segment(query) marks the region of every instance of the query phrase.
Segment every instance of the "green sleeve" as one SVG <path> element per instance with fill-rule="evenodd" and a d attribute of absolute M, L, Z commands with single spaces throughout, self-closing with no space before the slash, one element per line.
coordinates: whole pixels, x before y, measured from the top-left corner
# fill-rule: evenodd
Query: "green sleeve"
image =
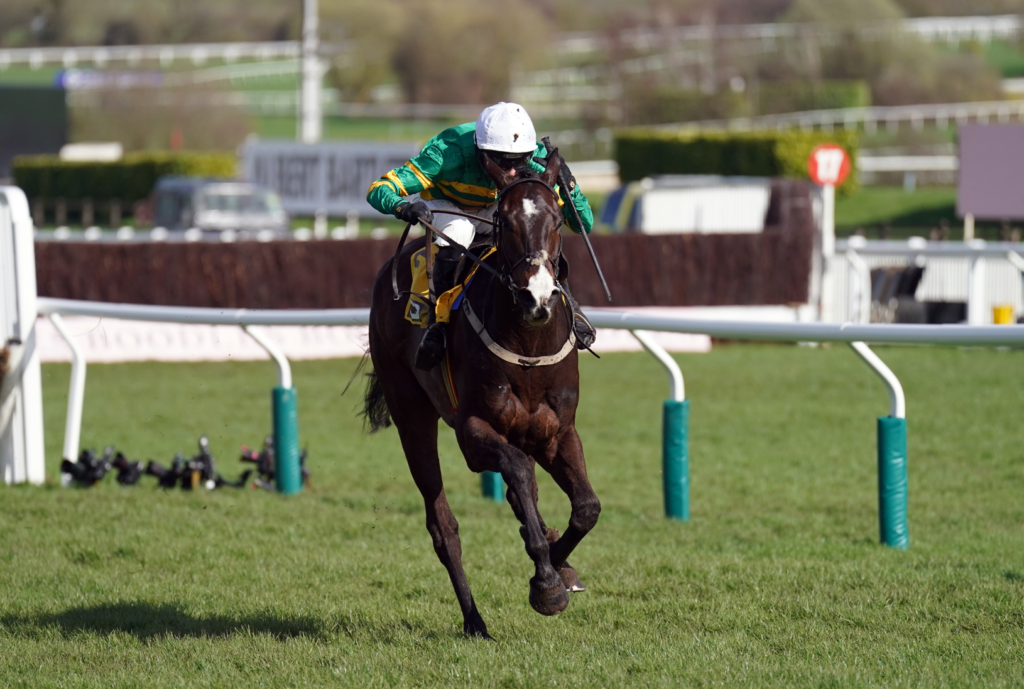
<path fill-rule="evenodd" d="M 589 234 L 593 227 L 593 214 L 588 200 L 577 185 L 570 195 L 572 204 L 576 207 L 585 230 Z M 569 205 L 569 198 L 557 184 L 555 188 L 559 193 L 561 211 L 567 225 L 576 233 L 581 233 L 581 229 L 577 225 L 572 209 Z M 534 154 L 534 158 L 546 158 L 546 148 L 542 142 L 538 142 L 537 149 Z M 544 168 L 534 160 L 529 162 L 531 169 L 539 173 L 543 172 Z"/>
<path fill-rule="evenodd" d="M 395 215 L 396 209 L 405 197 L 433 187 L 435 179 L 439 174 L 444 163 L 445 153 L 444 143 L 433 138 L 419 154 L 403 165 L 390 171 L 371 184 L 368 190 L 367 199 L 371 206 L 381 213 Z"/>
<path fill-rule="evenodd" d="M 572 204 L 576 207 L 583 225 L 583 229 L 589 234 L 593 227 L 593 213 L 588 200 L 577 185 L 570 195 Z M 560 195 L 563 201 L 562 214 L 570 228 L 577 233 L 581 233 L 581 229 L 577 226 L 574 215 L 567 201 L 566 196 L 563 190 L 559 189 Z"/>

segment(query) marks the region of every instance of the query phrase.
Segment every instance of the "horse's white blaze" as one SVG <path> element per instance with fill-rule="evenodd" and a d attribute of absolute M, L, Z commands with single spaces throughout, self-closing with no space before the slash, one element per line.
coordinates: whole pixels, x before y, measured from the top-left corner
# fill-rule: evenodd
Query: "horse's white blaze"
<path fill-rule="evenodd" d="M 551 274 L 547 266 L 542 266 L 535 275 L 531 277 L 528 283 L 527 288 L 534 298 L 535 302 L 539 305 L 545 304 L 555 290 L 555 283 Z"/>
<path fill-rule="evenodd" d="M 531 217 L 536 214 L 538 210 L 534 202 L 528 198 L 523 199 L 523 206 L 524 212 L 527 217 Z"/>

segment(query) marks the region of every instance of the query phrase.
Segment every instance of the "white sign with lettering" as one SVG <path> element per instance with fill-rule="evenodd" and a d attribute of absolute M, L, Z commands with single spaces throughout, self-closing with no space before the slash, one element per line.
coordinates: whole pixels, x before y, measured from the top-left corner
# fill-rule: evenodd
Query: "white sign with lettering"
<path fill-rule="evenodd" d="M 354 209 L 363 217 L 382 217 L 366 201 L 367 191 L 371 183 L 393 168 L 399 167 L 419 152 L 420 147 L 414 143 L 398 144 L 358 142 L 324 142 L 316 144 L 276 141 L 253 141 L 243 148 L 243 167 L 246 180 L 273 189 L 279 194 L 285 210 L 292 214 L 313 215 L 322 211 L 331 216 L 344 216 Z"/>

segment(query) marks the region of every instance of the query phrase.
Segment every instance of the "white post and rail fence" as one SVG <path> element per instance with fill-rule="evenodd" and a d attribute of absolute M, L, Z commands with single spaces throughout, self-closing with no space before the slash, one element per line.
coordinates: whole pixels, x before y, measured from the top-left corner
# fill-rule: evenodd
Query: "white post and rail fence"
<path fill-rule="evenodd" d="M 369 309 L 258 311 L 254 310 L 148 306 L 36 298 L 31 220 L 25 196 L 16 188 L 0 186 L 0 253 L 3 283 L 3 338 L 18 363 L 12 365 L 4 378 L 0 408 L 16 407 L 13 414 L 0 416 L 0 458 L 6 483 L 44 482 L 42 402 L 38 357 L 33 358 L 33 326 L 38 315 L 49 317 L 72 348 L 73 358 L 63 456 L 70 461 L 77 460 L 87 362 L 61 324 L 61 315 L 91 316 L 143 321 L 240 326 L 262 345 L 278 366 L 278 385 L 272 393 L 274 432 L 278 450 L 278 489 L 286 494 L 300 491 L 297 414 L 289 362 L 259 327 L 281 325 L 367 325 Z M 682 373 L 675 359 L 647 334 L 654 331 L 696 334 L 731 340 L 847 343 L 883 381 L 890 401 L 889 414 L 878 419 L 878 458 L 880 533 L 882 543 L 895 548 L 908 548 L 909 540 L 906 517 L 907 485 L 906 418 L 904 394 L 898 380 L 866 343 L 965 346 L 1024 346 L 1024 326 L 902 325 L 835 323 L 785 323 L 703 320 L 631 312 L 592 309 L 587 313 L 595 327 L 629 330 L 664 367 L 669 376 L 670 394 L 663 407 L 663 447 L 662 466 L 666 517 L 686 521 L 689 517 L 688 406 Z"/>

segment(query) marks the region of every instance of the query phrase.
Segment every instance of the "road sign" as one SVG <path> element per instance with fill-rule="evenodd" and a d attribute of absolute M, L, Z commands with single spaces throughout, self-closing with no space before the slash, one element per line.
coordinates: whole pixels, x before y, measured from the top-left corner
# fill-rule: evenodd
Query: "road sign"
<path fill-rule="evenodd" d="M 808 171 L 811 178 L 815 183 L 824 186 L 837 186 L 843 183 L 849 175 L 851 165 L 849 157 L 844 149 L 834 144 L 822 144 L 813 150 L 808 161 Z"/>

